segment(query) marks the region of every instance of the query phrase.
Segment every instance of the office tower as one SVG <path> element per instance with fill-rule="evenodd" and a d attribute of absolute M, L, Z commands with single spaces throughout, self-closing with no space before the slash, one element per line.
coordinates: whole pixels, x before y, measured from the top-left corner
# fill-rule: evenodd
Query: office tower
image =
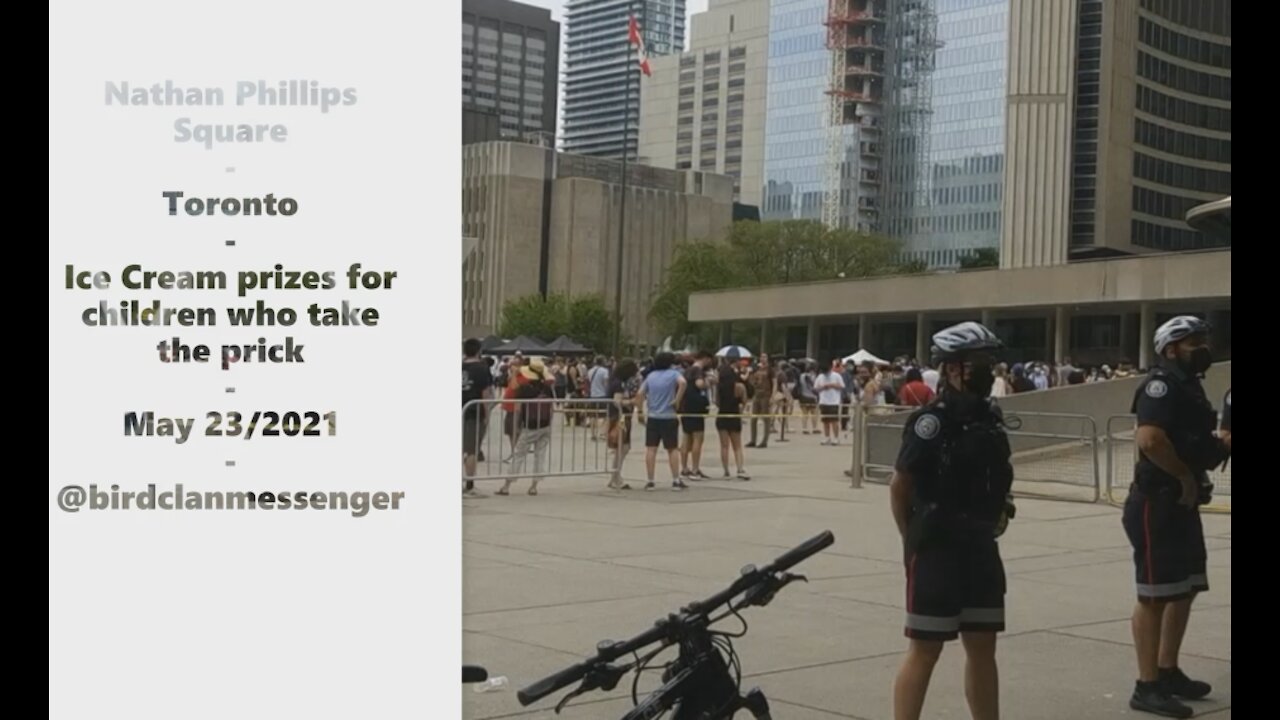
<path fill-rule="evenodd" d="M 685 36 L 686 0 L 568 0 L 565 6 L 566 40 L 562 149 L 568 152 L 590 156 L 621 158 L 625 147 L 628 158 L 634 159 L 638 150 L 640 117 L 640 89 L 642 81 L 637 52 L 628 41 L 628 20 L 633 14 L 639 22 L 646 52 L 650 59 L 683 51 Z"/>
<path fill-rule="evenodd" d="M 557 90 L 556 79 L 559 55 L 559 23 L 553 21 L 549 10 L 507 0 L 463 0 L 462 48 L 464 143 L 493 140 L 493 116 L 497 116 L 497 134 L 503 138 L 554 144 L 557 109 Z"/>
<path fill-rule="evenodd" d="M 1231 0 L 1085 0 L 1079 3 L 1078 52 L 1075 81 L 1075 134 L 1073 147 L 1070 250 L 1073 259 L 1122 253 L 1203 249 L 1230 241 L 1191 229 L 1184 220 L 1189 209 L 1230 195 L 1231 147 Z"/>
<path fill-rule="evenodd" d="M 734 200 L 753 206 L 760 206 L 763 177 L 769 10 L 769 0 L 711 0 L 708 11 L 691 16 L 690 51 L 651 60 L 653 75 L 642 82 L 639 160 L 657 167 L 700 170 L 734 177 Z"/>

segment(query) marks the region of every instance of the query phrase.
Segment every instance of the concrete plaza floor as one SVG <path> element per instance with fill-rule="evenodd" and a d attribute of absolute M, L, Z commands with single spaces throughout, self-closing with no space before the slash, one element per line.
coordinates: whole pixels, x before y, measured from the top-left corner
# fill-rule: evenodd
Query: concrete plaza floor
<path fill-rule="evenodd" d="M 656 493 L 607 491 L 604 477 L 547 479 L 536 498 L 526 495 L 527 479 L 514 487 L 512 496 L 464 500 L 464 660 L 510 678 L 509 688 L 480 695 L 464 687 L 464 718 L 552 718 L 556 695 L 526 709 L 516 701 L 515 690 L 588 656 L 600 640 L 629 638 L 672 610 L 724 588 L 746 563 L 762 564 L 824 529 L 834 531 L 836 544 L 796 568 L 812 582 L 790 585 L 768 608 L 748 610 L 749 634 L 736 643 L 744 667 L 744 687 L 761 686 L 779 720 L 891 719 L 891 686 L 906 642 L 902 635 L 904 581 L 900 545 L 888 511 L 888 489 L 878 484 L 852 490 L 840 471 L 848 465 L 849 447 L 820 447 L 817 438 L 793 435 L 791 442 L 747 453 L 751 482 L 713 480 L 696 483 L 685 493 L 673 493 L 660 464 Z M 1133 602 L 1132 564 L 1118 509 L 1105 505 L 1022 499 L 1018 516 L 1001 542 L 1008 578 L 1008 627 L 999 648 L 1003 717 L 1021 720 L 1142 718 L 1126 705 L 1136 672 L 1128 625 Z M 1189 674 L 1214 684 L 1213 699 L 1194 704 L 1199 718 L 1230 719 L 1230 515 L 1204 515 L 1212 590 L 1196 602 L 1181 664 Z M 925 710 L 926 718 L 968 718 L 962 686 L 963 654 L 957 643 L 947 648 L 935 674 Z M 589 693 L 558 717 L 600 720 L 620 718 L 629 707 L 630 677 L 612 693 Z M 644 475 L 641 451 L 628 458 L 625 475 L 636 488 Z M 718 444 L 709 437 L 704 473 L 719 475 Z"/>

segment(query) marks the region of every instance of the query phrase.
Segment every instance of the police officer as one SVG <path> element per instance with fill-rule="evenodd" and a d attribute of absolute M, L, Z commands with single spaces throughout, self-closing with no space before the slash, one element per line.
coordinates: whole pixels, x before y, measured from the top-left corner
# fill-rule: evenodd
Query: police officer
<path fill-rule="evenodd" d="M 946 642 L 960 637 L 967 655 L 966 694 L 974 720 L 997 720 L 999 711 L 997 670 L 995 661 L 996 633 L 1004 630 L 1005 574 L 996 539 L 1002 533 L 1013 510 L 1010 494 L 1013 477 L 1010 448 L 999 407 L 989 398 L 994 379 L 995 352 L 1004 346 L 994 333 L 979 323 L 964 322 L 933 335 L 935 362 L 942 374 L 937 398 L 908 417 L 891 487 L 891 509 L 904 542 L 906 573 L 906 633 L 910 645 L 894 686 L 895 720 L 919 720 L 932 672 Z"/>
<path fill-rule="evenodd" d="M 1177 665 L 1194 595 L 1207 590 L 1206 549 L 1198 506 L 1211 500 L 1212 490 L 1207 471 L 1225 462 L 1230 449 L 1215 433 L 1217 418 L 1200 381 L 1212 363 L 1208 323 L 1194 316 L 1178 316 L 1158 327 L 1153 341 L 1159 361 L 1136 391 L 1133 408 L 1138 420 L 1134 438 L 1139 452 L 1133 483 L 1123 511 L 1123 525 L 1134 551 L 1138 602 L 1134 611 L 1132 625 L 1140 674 L 1129 707 L 1167 717 L 1184 718 L 1192 716 L 1192 709 L 1177 699 L 1201 699 L 1211 692 L 1210 684 L 1190 679 Z"/>

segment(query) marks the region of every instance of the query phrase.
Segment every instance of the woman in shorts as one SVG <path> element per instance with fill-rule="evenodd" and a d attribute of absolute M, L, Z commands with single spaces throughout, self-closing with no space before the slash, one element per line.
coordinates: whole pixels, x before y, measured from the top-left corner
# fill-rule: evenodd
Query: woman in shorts
<path fill-rule="evenodd" d="M 632 381 L 638 376 L 638 366 L 633 360 L 625 360 L 619 364 L 610 380 L 608 393 L 613 400 L 608 406 L 608 428 L 606 437 L 610 448 L 614 450 L 616 463 L 608 487 L 617 490 L 628 490 L 632 487 L 622 480 L 622 468 L 630 448 L 630 440 L 634 407 L 634 399 L 638 386 Z"/>
<path fill-rule="evenodd" d="M 745 471 L 742 441 L 742 409 L 748 397 L 746 384 L 728 363 L 723 363 L 717 377 L 717 411 L 716 426 L 720 441 L 720 452 L 725 479 L 730 478 L 729 463 L 729 452 L 732 447 L 737 468 L 737 479 L 745 481 L 751 479 Z"/>

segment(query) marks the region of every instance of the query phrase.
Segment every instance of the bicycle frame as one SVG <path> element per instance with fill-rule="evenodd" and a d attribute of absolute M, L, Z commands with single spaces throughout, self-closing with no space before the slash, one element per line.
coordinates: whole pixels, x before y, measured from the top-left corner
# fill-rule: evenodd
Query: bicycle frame
<path fill-rule="evenodd" d="M 766 699 L 759 689 L 755 688 L 745 696 L 739 695 L 739 687 L 722 655 L 712 642 L 710 633 L 704 629 L 697 632 L 685 642 L 681 643 L 679 656 L 664 673 L 664 684 L 624 716 L 622 720 L 651 720 L 674 708 L 673 720 L 732 720 L 740 710 L 748 710 L 756 720 L 771 720 Z"/>

